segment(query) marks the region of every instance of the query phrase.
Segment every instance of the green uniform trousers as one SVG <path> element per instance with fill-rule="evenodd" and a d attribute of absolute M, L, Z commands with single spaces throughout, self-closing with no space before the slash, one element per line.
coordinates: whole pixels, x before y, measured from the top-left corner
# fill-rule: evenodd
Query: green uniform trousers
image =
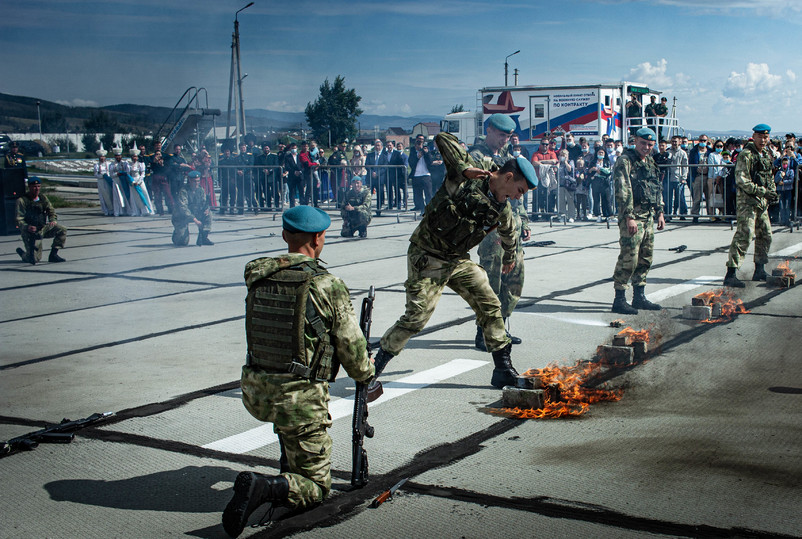
<path fill-rule="evenodd" d="M 38 233 L 39 237 L 35 234 L 30 232 L 26 229 L 21 230 L 21 238 L 25 247 L 26 255 L 31 256 L 38 262 L 41 260 L 43 246 L 42 245 L 42 238 L 54 238 L 52 244 L 52 248 L 57 249 L 62 249 L 65 245 L 67 232 L 67 228 L 57 223 L 47 223 Z"/>
<path fill-rule="evenodd" d="M 636 219 L 638 230 L 634 235 L 630 236 L 627 230 L 626 219 L 619 219 L 620 251 L 613 277 L 615 290 L 626 290 L 631 279 L 632 286 L 645 286 L 648 272 L 652 264 L 654 243 L 654 229 L 653 218 L 651 214 L 647 219 Z"/>
<path fill-rule="evenodd" d="M 467 254 L 461 258 L 450 260 L 443 260 L 435 257 L 411 243 L 408 252 L 408 277 L 405 282 L 406 296 L 406 309 L 404 314 L 383 336 L 381 340 L 382 349 L 395 356 L 403 350 L 410 338 L 422 330 L 432 315 L 445 287 L 449 287 L 467 301 L 476 314 L 478 324 L 482 327 L 488 352 L 493 352 L 503 348 L 511 342 L 507 336 L 501 314 L 500 302 L 490 285 L 487 275 L 481 266 L 471 261 Z"/>
<path fill-rule="evenodd" d="M 768 254 L 772 240 L 771 224 L 768 213 L 768 207 L 755 206 L 746 204 L 738 204 L 736 209 L 737 227 L 730 246 L 727 267 L 739 268 L 742 263 L 747 250 L 753 238 L 755 239 L 754 263 L 759 264 L 768 264 Z"/>

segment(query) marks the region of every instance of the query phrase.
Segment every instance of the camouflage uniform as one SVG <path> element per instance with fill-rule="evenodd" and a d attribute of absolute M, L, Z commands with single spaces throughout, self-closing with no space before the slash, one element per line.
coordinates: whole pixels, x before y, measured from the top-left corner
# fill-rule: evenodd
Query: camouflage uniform
<path fill-rule="evenodd" d="M 52 248 L 57 250 L 65 246 L 67 228 L 57 223 L 57 216 L 55 210 L 45 195 L 39 193 L 39 198 L 36 202 L 26 194 L 16 200 L 16 222 L 20 230 L 22 240 L 25 245 L 25 257 L 32 257 L 37 262 L 41 261 L 42 247 L 42 238 L 53 238 Z M 37 233 L 31 233 L 27 228 L 32 225 L 37 227 Z"/>
<path fill-rule="evenodd" d="M 490 285 L 486 274 L 480 266 L 470 260 L 468 252 L 482 240 L 496 224 L 503 251 L 502 264 L 515 262 L 517 243 L 513 216 L 508 202 L 497 202 L 489 191 L 487 179 L 468 180 L 463 175 L 464 170 L 471 167 L 494 170 L 498 168 L 487 157 L 478 162 L 468 155 L 453 135 L 439 132 L 436 142 L 446 168 L 446 178 L 426 208 L 423 219 L 411 236 L 408 254 L 408 277 L 405 283 L 406 293 L 406 312 L 381 338 L 381 349 L 394 356 L 401 352 L 410 338 L 423 329 L 433 313 L 444 288 L 448 286 L 466 300 L 477 315 L 477 320 L 483 331 L 488 351 L 493 352 L 503 349 L 510 343 L 502 320 L 500 302 Z"/>
<path fill-rule="evenodd" d="M 613 276 L 615 290 L 626 290 L 630 279 L 634 287 L 645 286 L 646 276 L 652 264 L 654 240 L 654 218 L 663 212 L 662 188 L 659 179 L 659 173 L 653 158 L 649 156 L 643 161 L 635 150 L 627 149 L 616 161 L 613 172 L 616 200 L 618 207 L 618 223 L 620 235 L 620 252 Z M 635 219 L 638 229 L 633 237 L 628 234 L 626 221 L 629 217 Z"/>
<path fill-rule="evenodd" d="M 172 235 L 172 240 L 175 245 L 183 246 L 188 244 L 190 236 L 188 224 L 197 218 L 201 223 L 199 227 L 199 235 L 210 232 L 212 222 L 209 195 L 199 186 L 194 188 L 187 185 L 180 190 L 177 199 L 177 203 L 172 214 L 171 220 L 175 230 Z"/>
<path fill-rule="evenodd" d="M 736 202 L 737 228 L 730 245 L 727 267 L 739 269 L 749 245 L 754 237 L 755 242 L 754 263 L 759 264 L 767 264 L 768 254 L 772 239 L 771 225 L 768 213 L 767 193 L 777 191 L 772 176 L 772 162 L 767 149 L 760 153 L 751 141 L 738 156 L 735 169 L 736 185 Z"/>
<path fill-rule="evenodd" d="M 360 192 L 356 192 L 352 189 L 347 190 L 344 195 L 341 206 L 341 215 L 343 219 L 343 224 L 341 236 L 346 237 L 352 237 L 357 230 L 362 234 L 366 229 L 371 220 L 371 210 L 372 196 L 369 187 L 363 187 Z M 354 209 L 352 210 L 345 210 L 345 206 L 350 204 Z"/>
<path fill-rule="evenodd" d="M 507 274 L 502 273 L 502 258 L 504 253 L 498 233 L 494 229 L 483 239 L 478 248 L 479 262 L 487 273 L 490 284 L 500 301 L 502 318 L 506 319 L 511 315 L 521 297 L 524 280 L 524 273 L 523 250 L 521 242 L 517 242 L 515 264 L 513 270 Z M 484 141 L 479 141 L 469 149 L 470 156 L 477 161 L 487 158 L 491 159 L 496 166 L 500 167 L 513 157 L 509 152 L 509 147 L 505 145 L 499 152 L 494 154 Z M 510 204 L 515 224 L 515 237 L 520 238 L 524 230 L 529 231 L 528 219 L 521 203 L 517 200 L 511 200 Z"/>
<path fill-rule="evenodd" d="M 330 274 L 314 259 L 299 253 L 289 253 L 276 258 L 258 258 L 246 264 L 244 276 L 249 291 L 281 270 L 306 265 L 317 271 L 311 282 L 307 301 L 311 301 L 325 331 L 328 335 L 333 353 L 330 369 L 325 373 L 316 373 L 326 379 L 311 379 L 287 372 L 277 372 L 254 365 L 243 366 L 241 382 L 243 404 L 252 416 L 261 421 L 274 423 L 274 432 L 279 436 L 286 465 L 282 464 L 281 474 L 289 483 L 288 505 L 303 509 L 320 502 L 327 496 L 331 488 L 330 462 L 332 442 L 326 430 L 333 424 L 328 410 L 329 394 L 329 382 L 334 380 L 340 363 L 353 380 L 363 382 L 373 376 L 374 368 L 367 355 L 365 340 L 352 306 L 348 289 L 340 279 Z M 306 358 L 298 358 L 303 363 L 313 357 L 322 343 L 315 328 L 307 316 L 303 330 Z M 282 349 L 291 348 L 292 343 L 283 342 L 272 344 Z M 248 339 L 250 350 L 256 337 L 249 331 Z"/>

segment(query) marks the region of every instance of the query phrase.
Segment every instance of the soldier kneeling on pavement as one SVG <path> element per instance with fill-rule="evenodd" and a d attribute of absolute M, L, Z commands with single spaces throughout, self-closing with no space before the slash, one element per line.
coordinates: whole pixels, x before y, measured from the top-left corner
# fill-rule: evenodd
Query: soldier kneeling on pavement
<path fill-rule="evenodd" d="M 367 235 L 367 226 L 371 220 L 371 213 L 372 196 L 369 188 L 363 186 L 361 177 L 355 176 L 351 181 L 351 189 L 345 192 L 343 198 L 341 206 L 341 214 L 343 221 L 343 225 L 341 233 L 341 237 L 353 237 L 354 233 L 358 232 L 360 238 L 365 238 Z"/>
<path fill-rule="evenodd" d="M 189 223 L 195 223 L 198 227 L 198 236 L 195 245 L 215 245 L 208 237 L 212 223 L 209 194 L 200 187 L 200 172 L 193 171 L 188 174 L 187 185 L 181 189 L 176 199 L 176 206 L 173 211 L 171 220 L 175 230 L 172 235 L 172 242 L 178 246 L 185 246 L 189 244 L 190 235 L 188 227 Z"/>
<path fill-rule="evenodd" d="M 248 292 L 246 302 L 246 336 L 248 353 L 241 377 L 242 401 L 249 413 L 260 421 L 271 422 L 281 444 L 280 475 L 267 476 L 252 472 L 241 472 L 236 478 L 233 497 L 225 509 L 222 518 L 224 529 L 232 538 L 240 535 L 253 511 L 265 503 L 297 510 L 305 510 L 323 501 L 331 490 L 331 463 L 332 441 L 326 430 L 333 424 L 328 408 L 329 382 L 334 381 L 341 364 L 350 377 L 359 382 L 368 382 L 376 372 L 367 354 L 367 345 L 352 305 L 347 287 L 340 279 L 328 273 L 319 260 L 331 220 L 327 214 L 318 208 L 302 205 L 284 211 L 282 237 L 288 245 L 288 253 L 274 258 L 258 258 L 247 263 L 244 274 Z"/>
<path fill-rule="evenodd" d="M 42 238 L 53 238 L 52 245 L 48 261 L 56 263 L 66 261 L 58 255 L 58 250 L 64 247 L 66 239 L 66 228 L 58 223 L 56 213 L 52 205 L 46 196 L 40 193 L 41 180 L 34 176 L 28 179 L 28 192 L 16 201 L 16 220 L 25 249 L 17 248 L 16 251 L 23 261 L 33 265 L 41 260 L 42 248 Z"/>

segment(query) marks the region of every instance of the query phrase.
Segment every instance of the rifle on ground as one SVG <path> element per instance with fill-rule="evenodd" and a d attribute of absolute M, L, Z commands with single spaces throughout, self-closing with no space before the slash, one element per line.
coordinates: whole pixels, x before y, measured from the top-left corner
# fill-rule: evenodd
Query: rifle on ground
<path fill-rule="evenodd" d="M 374 434 L 374 428 L 367 423 L 368 414 L 367 399 L 367 383 L 356 382 L 356 393 L 354 399 L 354 409 L 352 421 L 352 465 L 351 484 L 356 487 L 363 487 L 368 482 L 368 462 L 367 453 L 363 446 L 364 437 L 372 438 Z M 367 342 L 369 342 L 373 305 L 375 293 L 374 287 L 371 286 L 367 297 L 363 299 L 360 321 L 360 327 Z M 371 354 L 370 347 L 368 347 L 368 358 Z"/>
<path fill-rule="evenodd" d="M 112 412 L 96 413 L 86 418 L 75 420 L 64 419 L 58 424 L 11 439 L 6 442 L 0 442 L 0 457 L 7 456 L 22 451 L 31 450 L 37 447 L 39 443 L 70 443 L 74 438 L 74 432 L 80 429 L 106 419 L 114 415 L 113 411 Z"/>

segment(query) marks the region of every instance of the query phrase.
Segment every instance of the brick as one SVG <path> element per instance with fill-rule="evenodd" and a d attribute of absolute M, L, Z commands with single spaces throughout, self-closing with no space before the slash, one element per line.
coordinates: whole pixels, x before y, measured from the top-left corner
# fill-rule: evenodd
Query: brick
<path fill-rule="evenodd" d="M 695 295 L 692 299 L 692 306 L 705 306 L 710 304 L 710 298 L 706 296 L 700 297 Z"/>
<path fill-rule="evenodd" d="M 718 302 L 714 302 L 716 303 L 711 304 L 711 318 L 714 319 L 720 318 L 722 315 L 722 304 Z"/>
<path fill-rule="evenodd" d="M 632 344 L 631 335 L 624 335 L 616 334 L 613 338 L 613 343 L 612 341 L 613 346 L 628 346 Z"/>
<path fill-rule="evenodd" d="M 525 389 L 509 386 L 503 388 L 502 400 L 503 406 L 509 408 L 532 409 L 539 409 L 544 407 L 545 403 L 545 391 L 542 389 Z"/>
<path fill-rule="evenodd" d="M 779 276 L 783 276 L 785 273 L 785 269 L 779 268 L 774 268 L 771 275 L 776 277 Z"/>
<path fill-rule="evenodd" d="M 635 360 L 640 360 L 645 359 L 648 353 L 648 344 L 644 341 L 635 341 L 632 346 Z"/>
<path fill-rule="evenodd" d="M 634 351 L 632 347 L 626 346 L 618 346 L 602 345 L 597 348 L 597 355 L 601 358 L 601 362 L 604 364 L 619 366 L 624 366 L 632 364 L 634 355 Z"/>
<path fill-rule="evenodd" d="M 707 306 L 691 306 L 687 305 L 683 307 L 683 318 L 687 319 L 696 320 L 706 320 L 711 318 L 712 311 L 711 307 Z"/>
<path fill-rule="evenodd" d="M 783 288 L 789 288 L 794 286 L 795 278 L 791 275 L 775 276 L 771 275 L 767 280 L 767 285 Z"/>
<path fill-rule="evenodd" d="M 540 378 L 523 376 L 518 376 L 516 379 L 516 387 L 522 389 L 541 389 L 544 387 L 543 383 Z"/>

